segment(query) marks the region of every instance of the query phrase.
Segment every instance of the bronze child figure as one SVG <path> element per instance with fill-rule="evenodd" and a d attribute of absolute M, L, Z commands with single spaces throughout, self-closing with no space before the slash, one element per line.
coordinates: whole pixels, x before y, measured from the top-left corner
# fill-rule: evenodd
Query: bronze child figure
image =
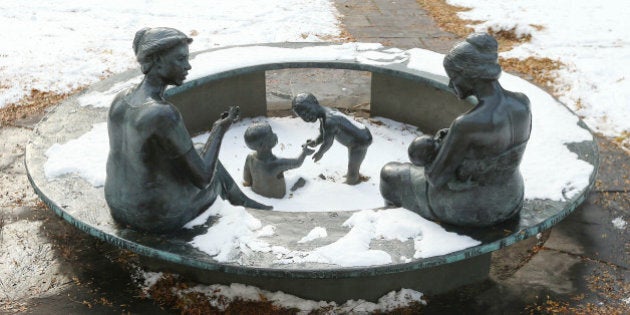
<path fill-rule="evenodd" d="M 262 196 L 273 198 L 283 198 L 286 192 L 286 185 L 283 172 L 300 167 L 303 163 L 307 155 L 313 154 L 314 150 L 305 145 L 302 146 L 302 152 L 298 157 L 293 159 L 281 158 L 276 157 L 272 152 L 272 148 L 278 143 L 278 137 L 267 122 L 253 124 L 248 127 L 244 135 L 245 142 L 248 147 L 254 151 L 247 156 L 244 168 L 244 186 L 251 186 L 253 191 Z"/>
<path fill-rule="evenodd" d="M 177 230 L 210 206 L 218 196 L 238 205 L 269 209 L 268 207 L 250 199 L 241 191 L 218 159 L 219 151 L 224 134 L 239 114 L 239 107 L 233 107 L 213 124 L 210 136 L 201 153 L 196 151 L 179 111 L 163 97 L 167 85 L 182 85 L 190 68 L 188 46 L 193 40 L 175 28 L 144 28 L 137 32 L 133 41 L 134 52 L 145 76 L 140 84 L 118 94 L 113 101 L 108 114 L 108 127 L 110 150 L 106 167 L 105 198 L 114 219 L 120 223 L 139 230 L 164 233 Z"/>
<path fill-rule="evenodd" d="M 408 155 L 411 162 L 415 165 L 421 167 L 428 167 L 435 159 L 440 148 L 441 142 L 448 132 L 448 128 L 441 129 L 435 136 L 422 135 L 412 141 L 408 148 Z"/>
<path fill-rule="evenodd" d="M 319 136 L 315 139 L 306 141 L 308 146 L 313 147 L 321 145 L 317 153 L 312 156 L 315 162 L 319 161 L 322 157 L 331 147 L 335 139 L 340 143 L 348 148 L 348 170 L 346 176 L 346 183 L 352 185 L 360 183 L 360 175 L 359 171 L 361 164 L 365 157 L 368 148 L 372 142 L 372 136 L 368 128 L 348 117 L 336 110 L 320 105 L 314 95 L 309 93 L 302 93 L 293 98 L 292 104 L 293 111 L 306 122 L 316 122 L 318 119 L 320 123 L 320 131 Z"/>

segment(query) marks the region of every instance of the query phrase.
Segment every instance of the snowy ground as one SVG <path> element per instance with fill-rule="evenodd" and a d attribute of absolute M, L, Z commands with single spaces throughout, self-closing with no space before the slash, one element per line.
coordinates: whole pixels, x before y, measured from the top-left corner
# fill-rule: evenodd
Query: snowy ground
<path fill-rule="evenodd" d="M 213 1 L 191 0 L 182 5 L 166 0 L 144 1 L 74 1 L 68 0 L 52 1 L 36 0 L 31 1 L 8 0 L 0 2 L 0 23 L 3 27 L 3 44 L 0 48 L 0 107 L 16 102 L 28 95 L 32 89 L 64 93 L 78 87 L 91 84 L 110 74 L 120 72 L 137 66 L 131 45 L 135 32 L 144 27 L 167 26 L 177 28 L 195 39 L 190 49 L 194 51 L 221 46 L 252 43 L 293 41 L 319 41 L 323 39 L 334 38 L 339 34 L 337 14 L 333 4 L 327 0 L 265 0 Z"/>

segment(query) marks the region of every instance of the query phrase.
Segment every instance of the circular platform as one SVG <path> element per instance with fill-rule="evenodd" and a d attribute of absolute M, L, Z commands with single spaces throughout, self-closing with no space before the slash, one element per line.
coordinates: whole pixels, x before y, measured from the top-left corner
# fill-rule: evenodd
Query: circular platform
<path fill-rule="evenodd" d="M 25 161 L 30 181 L 40 198 L 65 220 L 95 237 L 147 257 L 147 263 L 157 268 L 172 270 L 208 283 L 242 283 L 255 285 L 268 290 L 277 290 L 311 299 L 343 301 L 353 299 L 375 300 L 390 291 L 408 287 L 428 294 L 444 292 L 464 284 L 482 280 L 488 275 L 491 252 L 548 229 L 568 215 L 582 202 L 593 185 L 599 161 L 597 147 L 591 133 L 574 114 L 540 89 L 511 75 L 504 74 L 500 82 L 508 89 L 525 93 L 532 101 L 534 123 L 532 137 L 553 138 L 561 127 L 569 138 L 550 141 L 548 146 L 560 146 L 588 166 L 581 176 L 582 180 L 566 179 L 556 198 L 528 198 L 519 217 L 491 229 L 473 230 L 450 227 L 444 228 L 480 240 L 480 245 L 439 256 L 412 259 L 373 266 L 349 267 L 318 263 L 278 264 L 273 252 L 244 251 L 236 262 L 221 262 L 192 246 L 190 242 L 194 237 L 205 232 L 206 228 L 183 230 L 179 233 L 159 236 L 139 233 L 115 224 L 104 201 L 103 187 L 96 187 L 74 173 L 52 179 L 45 176 L 46 151 L 55 143 L 62 144 L 86 134 L 94 125 L 106 121 L 109 102 L 118 91 L 140 81 L 141 73 L 134 69 L 101 82 L 54 108 L 37 127 L 35 137 L 27 144 Z M 167 90 L 167 96 L 180 110 L 191 133 L 203 131 L 225 108 L 215 108 L 211 104 L 239 104 L 244 117 L 266 115 L 265 92 L 265 71 L 288 68 L 319 68 L 346 69 L 371 72 L 371 116 L 380 116 L 415 125 L 425 132 L 433 132 L 449 125 L 452 120 L 471 105 L 458 100 L 448 90 L 442 66 L 443 55 L 419 49 L 403 51 L 374 44 L 353 43 L 349 44 L 286 43 L 229 47 L 199 52 L 192 55 L 192 70 L 185 85 Z M 356 211 L 298 212 L 246 210 L 265 225 L 275 226 L 275 232 L 264 240 L 271 246 L 280 246 L 294 250 L 311 250 L 322 243 L 297 244 L 297 240 L 313 227 L 322 226 L 328 230 L 328 242 L 342 238 L 350 230 L 342 224 Z M 373 240 L 369 246 L 387 253 L 393 257 L 414 257 L 413 241 Z M 554 156 L 546 156 L 552 165 L 563 165 L 563 160 L 553 164 Z M 546 171 L 556 172 L 561 178 L 565 170 L 558 168 Z"/>

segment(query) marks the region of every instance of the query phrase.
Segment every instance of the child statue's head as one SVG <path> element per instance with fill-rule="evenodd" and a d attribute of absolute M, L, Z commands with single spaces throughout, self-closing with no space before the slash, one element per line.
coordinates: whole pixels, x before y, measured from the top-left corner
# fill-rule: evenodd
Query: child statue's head
<path fill-rule="evenodd" d="M 426 166 L 432 163 L 436 156 L 438 150 L 436 141 L 433 137 L 427 136 L 420 136 L 415 139 L 408 147 L 408 152 L 409 158 L 412 163 L 417 166 Z"/>
<path fill-rule="evenodd" d="M 317 100 L 313 94 L 309 93 L 301 93 L 293 98 L 292 103 L 292 108 L 295 113 L 306 122 L 315 122 L 319 118 L 320 106 Z"/>
<path fill-rule="evenodd" d="M 272 130 L 271 126 L 266 122 L 252 123 L 246 130 L 244 135 L 244 139 L 247 146 L 251 149 L 257 151 L 263 149 L 270 149 L 274 147 L 277 143 L 278 139 L 276 134 Z"/>

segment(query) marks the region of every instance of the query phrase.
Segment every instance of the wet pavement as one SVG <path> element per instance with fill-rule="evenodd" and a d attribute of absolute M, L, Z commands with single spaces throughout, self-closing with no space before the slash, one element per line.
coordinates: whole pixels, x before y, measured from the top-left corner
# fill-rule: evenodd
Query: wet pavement
<path fill-rule="evenodd" d="M 612 222 L 619 217 L 630 222 L 630 156 L 607 139 L 598 137 L 601 162 L 596 187 L 582 206 L 551 230 L 493 253 L 490 277 L 487 281 L 438 296 L 430 296 L 425 312 L 429 314 L 502 314 L 568 312 L 630 313 L 630 227 L 618 228 Z M 33 117 L 28 117 L 19 124 L 0 128 L 0 193 L 0 313 L 13 313 L 18 311 L 35 314 L 53 314 L 168 313 L 150 299 L 142 298 L 134 281 L 134 255 L 99 241 L 76 229 L 57 217 L 39 202 L 28 183 L 22 161 L 26 142 L 32 134 Z M 335 0 L 346 30 L 356 41 L 375 42 L 404 49 L 418 47 L 445 53 L 459 38 L 440 30 L 415 0 Z M 332 70 L 290 71 L 268 73 L 269 99 L 279 104 L 276 109 L 284 109 L 296 91 L 307 88 L 328 91 L 330 103 L 345 107 L 365 106 L 368 78 L 340 72 L 332 72 L 339 90 L 331 90 L 326 86 Z M 336 98 L 336 91 L 343 94 L 344 98 Z"/>

